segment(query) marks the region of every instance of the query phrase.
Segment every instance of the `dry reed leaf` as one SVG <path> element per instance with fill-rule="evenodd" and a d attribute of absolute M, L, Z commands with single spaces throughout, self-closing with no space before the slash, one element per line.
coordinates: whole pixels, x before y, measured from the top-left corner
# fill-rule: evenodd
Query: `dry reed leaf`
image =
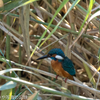
<path fill-rule="evenodd" d="M 3 0 L 0 0 L 0 7 L 3 7 L 4 5 Z"/>

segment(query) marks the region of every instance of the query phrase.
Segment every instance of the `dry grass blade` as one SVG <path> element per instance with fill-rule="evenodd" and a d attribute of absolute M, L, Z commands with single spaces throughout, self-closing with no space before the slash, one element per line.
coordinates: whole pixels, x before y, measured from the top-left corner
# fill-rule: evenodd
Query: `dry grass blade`
<path fill-rule="evenodd" d="M 99 82 L 100 74 L 100 49 L 99 51 L 100 45 L 100 12 L 99 10 L 100 0 L 96 0 L 94 3 L 94 0 L 55 0 L 41 0 L 37 1 L 33 0 L 11 0 L 10 2 L 6 0 L 1 0 L 0 17 L 0 66 L 1 66 L 0 70 L 0 74 L 8 73 L 10 75 L 6 76 L 0 75 L 1 80 L 0 81 L 0 86 L 2 87 L 6 85 L 6 79 L 14 81 L 20 83 L 13 89 L 13 93 L 16 97 L 24 97 L 20 99 L 24 99 L 30 95 L 32 96 L 28 99 L 35 99 L 39 98 L 42 100 L 46 100 L 50 99 L 55 100 L 72 100 L 76 99 L 83 100 L 100 100 L 100 86 Z M 67 57 L 72 60 L 76 73 L 76 77 L 74 77 L 74 81 L 68 79 L 66 84 L 60 76 L 58 79 L 55 79 L 56 76 L 54 71 L 51 66 L 51 61 L 47 59 L 41 60 L 40 62 L 37 58 L 47 54 L 52 48 L 58 48 L 62 49 Z M 6 35 L 11 38 L 10 42 L 6 40 Z M 8 16 L 11 20 L 8 26 L 7 20 Z M 6 65 L 7 63 L 10 69 L 6 69 Z M 8 47 L 9 47 L 10 52 L 6 52 Z M 9 60 L 5 59 L 9 54 Z M 14 76 L 19 77 L 18 81 Z M 6 45 L 7 41 L 9 44 L 9 46 Z M 28 85 L 29 87 L 25 86 Z"/>
<path fill-rule="evenodd" d="M 29 31 L 29 14 L 30 8 L 30 4 L 27 5 L 22 8 L 20 8 L 20 22 L 22 30 L 24 43 L 25 48 L 28 58 L 30 57 L 30 44 Z M 29 61 L 29 65 L 31 66 L 31 61 Z"/>

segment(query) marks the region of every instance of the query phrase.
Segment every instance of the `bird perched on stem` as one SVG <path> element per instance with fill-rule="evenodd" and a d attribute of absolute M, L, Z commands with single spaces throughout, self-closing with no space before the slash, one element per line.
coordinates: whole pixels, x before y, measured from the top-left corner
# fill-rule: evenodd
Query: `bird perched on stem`
<path fill-rule="evenodd" d="M 55 48 L 51 50 L 50 50 L 48 54 L 37 59 L 38 60 L 46 58 L 51 58 L 51 65 L 54 71 L 55 71 L 57 75 L 58 77 L 58 75 L 66 78 L 65 80 L 66 82 L 67 78 L 73 80 L 74 80 L 73 76 L 75 76 L 75 72 L 76 74 L 73 63 L 67 56 L 66 57 L 63 51 L 59 48 Z"/>

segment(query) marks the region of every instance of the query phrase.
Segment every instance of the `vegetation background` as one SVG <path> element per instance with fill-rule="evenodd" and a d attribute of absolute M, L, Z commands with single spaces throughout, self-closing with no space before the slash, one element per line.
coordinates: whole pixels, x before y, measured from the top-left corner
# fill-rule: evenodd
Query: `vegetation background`
<path fill-rule="evenodd" d="M 99 84 L 100 72 L 99 74 L 100 68 L 99 64 L 100 58 L 100 48 L 99 50 L 100 42 L 100 0 L 0 0 L 0 96 L 1 100 L 32 100 L 73 100 L 77 99 L 82 100 L 100 100 L 100 82 Z M 74 81 L 68 79 L 66 84 L 60 76 L 57 80 L 55 79 L 56 75 L 52 69 L 50 65 L 50 61 L 46 59 L 45 60 L 37 61 L 36 59 L 41 56 L 46 54 L 53 48 L 60 48 L 64 51 L 65 55 L 73 61 L 76 72 L 76 77 Z"/>

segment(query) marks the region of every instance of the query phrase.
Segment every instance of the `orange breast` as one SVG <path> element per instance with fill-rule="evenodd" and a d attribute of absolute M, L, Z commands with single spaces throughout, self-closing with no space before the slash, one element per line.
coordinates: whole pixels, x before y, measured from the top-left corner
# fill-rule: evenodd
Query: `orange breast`
<path fill-rule="evenodd" d="M 57 75 L 65 77 L 69 79 L 73 80 L 73 76 L 71 75 L 66 71 L 62 68 L 62 64 L 59 62 L 57 61 L 59 60 L 54 61 L 56 60 L 52 60 L 51 63 L 53 69 L 56 73 Z"/>

